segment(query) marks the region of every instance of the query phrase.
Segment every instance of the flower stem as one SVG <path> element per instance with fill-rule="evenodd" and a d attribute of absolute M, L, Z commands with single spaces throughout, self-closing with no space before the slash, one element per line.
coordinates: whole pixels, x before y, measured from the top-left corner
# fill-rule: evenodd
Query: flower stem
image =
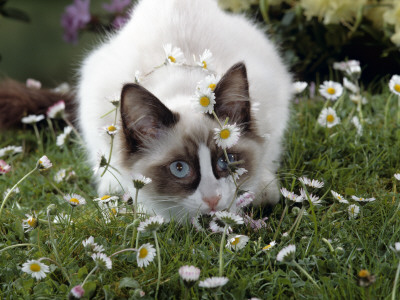
<path fill-rule="evenodd" d="M 51 132 L 54 139 L 55 141 L 56 139 L 56 137 L 54 129 L 52 122 L 50 118 L 46 118 L 48 124 Z"/>
<path fill-rule="evenodd" d="M 293 233 L 293 237 L 296 232 L 298 227 L 298 225 L 300 222 L 304 213 L 305 207 L 304 205 L 303 205 L 295 221 L 287 233 L 288 233 L 288 235 L 290 234 L 294 227 L 295 227 L 294 234 Z"/>
<path fill-rule="evenodd" d="M 225 225 L 221 240 L 220 249 L 219 266 L 219 276 L 222 277 L 223 275 L 224 260 L 223 259 L 223 252 L 225 241 L 226 234 L 228 227 L 229 226 Z"/>
<path fill-rule="evenodd" d="M 18 185 L 22 182 L 30 175 L 35 171 L 38 169 L 38 164 L 34 169 L 29 172 L 15 184 L 7 194 L 3 200 L 2 204 L 0 208 L 0 218 L 4 206 L 7 200 Z"/>
<path fill-rule="evenodd" d="M 161 261 L 160 250 L 157 237 L 156 231 L 153 231 L 154 240 L 155 240 L 157 254 L 158 266 L 158 274 L 157 285 L 156 290 L 155 299 L 157 299 L 159 288 L 161 277 Z"/>
<path fill-rule="evenodd" d="M 136 252 L 137 250 L 137 248 L 127 248 L 116 252 L 109 256 L 111 257 L 115 256 L 121 253 L 129 251 L 133 251 Z"/>
<path fill-rule="evenodd" d="M 394 300 L 396 299 L 396 288 L 398 283 L 400 270 L 400 262 L 399 262 L 396 273 L 395 278 L 395 279 L 392 291 L 392 295 L 391 299 Z"/>
<path fill-rule="evenodd" d="M 135 198 L 134 211 L 134 223 L 136 222 L 137 218 L 137 213 L 138 207 L 137 203 L 139 190 L 140 189 L 136 188 Z M 133 249 L 133 245 L 134 246 L 137 233 L 137 225 L 135 225 L 132 234 L 131 246 Z M 136 246 L 137 248 L 137 244 L 136 242 Z"/>
<path fill-rule="evenodd" d="M 98 269 L 98 265 L 96 265 L 86 277 L 82 283 L 81 286 L 83 287 L 86 282 L 91 275 Z"/>
<path fill-rule="evenodd" d="M 308 273 L 305 269 L 303 269 L 294 259 L 292 262 L 313 284 L 320 290 L 320 287 L 319 286 L 314 280 Z"/>
<path fill-rule="evenodd" d="M 385 109 L 384 126 L 384 130 L 386 133 L 388 121 L 388 117 L 390 102 L 392 94 L 390 94 L 386 102 Z"/>
<path fill-rule="evenodd" d="M 0 250 L 0 253 L 4 251 L 18 247 L 31 246 L 37 247 L 37 245 L 35 244 L 25 243 L 23 244 L 17 244 L 6 247 Z"/>
<path fill-rule="evenodd" d="M 280 219 L 278 226 L 276 230 L 273 238 L 272 241 L 275 241 L 277 237 L 278 233 L 279 235 L 279 230 L 284 218 L 285 214 L 286 214 L 288 209 L 288 205 L 286 204 L 283 212 Z"/>
<path fill-rule="evenodd" d="M 107 170 L 110 164 L 111 160 L 112 153 L 113 147 L 114 136 L 111 136 L 110 149 L 109 157 L 107 161 L 107 165 L 106 165 L 102 174 L 101 177 L 103 177 L 103 176 Z"/>
<path fill-rule="evenodd" d="M 69 126 L 73 129 L 72 130 L 79 140 L 82 145 L 84 145 L 84 142 L 81 136 L 74 126 L 72 124 L 65 116 L 63 119 L 67 124 Z"/>
<path fill-rule="evenodd" d="M 38 143 L 41 150 L 42 153 L 43 151 L 43 146 L 40 135 L 38 130 L 37 125 L 36 123 L 33 123 L 33 125 L 35 133 L 37 140 Z"/>

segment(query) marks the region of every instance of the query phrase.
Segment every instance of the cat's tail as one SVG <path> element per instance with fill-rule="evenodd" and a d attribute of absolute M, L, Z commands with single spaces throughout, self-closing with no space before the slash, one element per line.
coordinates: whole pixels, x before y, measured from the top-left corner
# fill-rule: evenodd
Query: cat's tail
<path fill-rule="evenodd" d="M 21 119 L 25 116 L 33 114 L 37 115 L 42 114 L 46 115 L 47 109 L 55 103 L 61 100 L 65 101 L 66 111 L 66 117 L 72 122 L 74 121 L 75 109 L 76 105 L 74 100 L 75 96 L 73 92 L 67 91 L 63 91 L 59 89 L 38 89 L 27 87 L 26 85 L 10 79 L 4 79 L 0 84 L 0 130 L 1 130 L 13 127 L 17 127 L 21 125 Z"/>

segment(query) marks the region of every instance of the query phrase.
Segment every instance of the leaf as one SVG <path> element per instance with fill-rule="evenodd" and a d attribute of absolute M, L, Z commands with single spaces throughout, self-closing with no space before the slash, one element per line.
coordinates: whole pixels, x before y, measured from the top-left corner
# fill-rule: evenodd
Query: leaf
<path fill-rule="evenodd" d="M 136 288 L 134 289 L 140 288 L 140 284 L 135 280 L 134 279 L 129 277 L 124 277 L 126 278 L 122 278 L 119 283 L 119 287 L 120 289 L 125 288 Z"/>
<path fill-rule="evenodd" d="M 30 22 L 30 18 L 24 11 L 14 8 L 2 8 L 0 12 L 3 16 L 25 22 L 29 23 Z"/>
<path fill-rule="evenodd" d="M 87 270 L 86 266 L 83 266 L 83 267 L 79 269 L 77 274 L 78 276 L 78 278 L 83 279 L 88 274 L 88 270 Z"/>
<path fill-rule="evenodd" d="M 355 195 L 355 189 L 351 188 L 346 188 L 345 190 L 345 194 L 347 195 L 351 195 L 349 196 L 354 195 Z"/>
<path fill-rule="evenodd" d="M 91 281 L 87 281 L 83 287 L 83 288 L 85 291 L 85 292 L 84 296 L 89 299 L 94 295 L 96 288 L 96 282 Z"/>

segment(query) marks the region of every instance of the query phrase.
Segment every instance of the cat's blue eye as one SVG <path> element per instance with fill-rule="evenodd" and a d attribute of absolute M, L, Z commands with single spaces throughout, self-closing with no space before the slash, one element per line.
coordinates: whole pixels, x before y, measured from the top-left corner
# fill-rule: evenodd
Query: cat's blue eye
<path fill-rule="evenodd" d="M 189 166 L 186 162 L 182 161 L 176 161 L 172 163 L 171 163 L 169 167 L 172 174 L 177 177 L 179 178 L 183 178 L 189 175 L 190 171 L 190 167 Z"/>
<path fill-rule="evenodd" d="M 228 165 L 225 156 L 222 156 L 218 159 L 217 164 L 219 168 L 219 169 L 224 171 L 228 169 Z M 228 158 L 230 162 L 231 163 L 235 161 L 235 156 L 232 154 L 228 154 Z"/>

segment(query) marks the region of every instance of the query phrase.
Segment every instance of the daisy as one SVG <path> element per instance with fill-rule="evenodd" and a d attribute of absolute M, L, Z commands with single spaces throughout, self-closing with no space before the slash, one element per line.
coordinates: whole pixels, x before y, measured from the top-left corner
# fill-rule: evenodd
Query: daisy
<path fill-rule="evenodd" d="M 210 228 L 212 232 L 217 233 L 223 233 L 224 231 L 224 227 L 223 227 L 219 224 L 220 220 L 216 218 L 214 218 L 210 221 L 209 225 L 209 229 Z M 229 226 L 227 232 L 232 232 L 232 228 L 230 227 Z"/>
<path fill-rule="evenodd" d="M 28 260 L 27 262 L 22 265 L 22 271 L 30 275 L 34 278 L 38 280 L 42 279 L 46 277 L 46 273 L 50 272 L 49 266 L 46 265 L 37 260 Z"/>
<path fill-rule="evenodd" d="M 203 80 L 199 82 L 196 89 L 199 90 L 205 90 L 210 89 L 213 93 L 215 89 L 217 85 L 217 84 L 221 78 L 221 76 L 212 74 L 207 76 L 203 79 Z"/>
<path fill-rule="evenodd" d="M 309 198 L 312 203 L 316 205 L 320 204 L 323 201 L 319 199 L 319 197 L 310 193 L 308 193 L 308 198 L 307 195 L 304 189 L 302 187 L 300 190 L 300 194 L 304 199 L 308 199 Z"/>
<path fill-rule="evenodd" d="M 301 81 L 297 81 L 293 83 L 293 87 L 295 94 L 299 94 L 303 92 L 308 85 L 308 83 L 306 82 Z"/>
<path fill-rule="evenodd" d="M 94 238 L 95 237 L 91 236 L 90 237 L 82 241 L 83 246 L 86 248 L 91 248 L 95 246 L 96 245 L 98 245 L 94 242 Z"/>
<path fill-rule="evenodd" d="M 172 48 L 172 45 L 170 44 L 165 44 L 163 46 L 166 58 L 166 63 L 171 64 L 181 65 L 182 64 L 185 62 L 185 58 L 183 53 L 180 48 L 176 47 Z"/>
<path fill-rule="evenodd" d="M 268 251 L 277 244 L 276 243 L 275 241 L 271 241 L 273 242 L 269 242 L 271 243 L 267 245 L 262 248 L 263 251 Z"/>
<path fill-rule="evenodd" d="M 287 261 L 291 261 L 294 257 L 295 252 L 296 250 L 296 246 L 292 244 L 291 244 L 281 250 L 280 251 L 277 256 L 276 259 L 281 262 Z"/>
<path fill-rule="evenodd" d="M 373 197 L 371 198 L 367 198 L 359 197 L 353 195 L 352 198 L 354 200 L 360 202 L 371 202 L 377 200 Z"/>
<path fill-rule="evenodd" d="M 360 66 L 360 62 L 356 60 L 348 60 L 350 61 L 335 62 L 333 65 L 333 69 L 339 70 L 345 72 L 346 70 L 352 68 L 350 67 L 355 67 Z"/>
<path fill-rule="evenodd" d="M 244 223 L 243 219 L 241 216 L 225 211 L 219 211 L 215 213 L 216 218 L 223 222 L 226 226 L 230 226 L 242 224 Z"/>
<path fill-rule="evenodd" d="M 86 204 L 86 200 L 81 196 L 77 194 L 73 193 L 74 194 L 68 194 L 64 196 L 64 200 L 68 202 L 72 207 L 78 206 Z"/>
<path fill-rule="evenodd" d="M 238 168 L 232 172 L 232 174 L 234 178 L 236 181 L 239 180 L 239 177 L 244 174 L 248 172 L 245 168 Z M 232 183 L 233 181 L 233 180 L 231 176 L 229 176 L 228 178 Z"/>
<path fill-rule="evenodd" d="M 349 96 L 350 100 L 356 104 L 357 104 L 361 102 L 361 104 L 367 104 L 368 102 L 366 98 L 359 94 L 352 94 Z"/>
<path fill-rule="evenodd" d="M 41 82 L 37 80 L 30 78 L 29 77 L 26 81 L 26 87 L 33 89 L 40 89 L 41 87 Z"/>
<path fill-rule="evenodd" d="M 110 125 L 105 127 L 104 128 L 104 129 L 108 135 L 113 136 L 115 136 L 119 130 L 119 126 L 114 125 Z"/>
<path fill-rule="evenodd" d="M 349 204 L 348 200 L 346 200 L 343 196 L 332 190 L 331 189 L 331 194 L 333 195 L 335 199 L 337 199 L 340 203 Z"/>
<path fill-rule="evenodd" d="M 11 188 L 7 188 L 4 192 L 3 194 L 3 198 L 5 198 L 8 193 L 10 192 Z M 20 192 L 20 191 L 18 187 L 17 187 L 11 192 L 15 194 L 21 193 Z"/>
<path fill-rule="evenodd" d="M 305 185 L 315 188 L 322 188 L 324 186 L 324 182 L 313 179 L 311 180 L 308 178 L 304 176 L 303 176 L 299 178 L 300 183 L 301 182 Z"/>
<path fill-rule="evenodd" d="M 56 145 L 60 147 L 64 145 L 66 140 L 72 131 L 72 127 L 68 126 L 64 127 L 64 132 L 61 134 L 57 136 Z"/>
<path fill-rule="evenodd" d="M 319 90 L 320 94 L 325 98 L 329 100 L 335 101 L 336 100 L 341 96 L 343 92 L 343 88 L 341 84 L 337 82 L 331 81 L 324 81 L 322 85 L 320 85 Z"/>
<path fill-rule="evenodd" d="M 93 253 L 91 256 L 94 261 L 95 261 L 98 266 L 104 267 L 108 269 L 111 269 L 112 267 L 112 262 L 110 258 L 106 255 L 104 253 L 96 252 L 98 253 Z"/>
<path fill-rule="evenodd" d="M 60 169 L 54 176 L 53 178 L 55 182 L 60 183 L 66 176 L 66 170 L 64 169 Z"/>
<path fill-rule="evenodd" d="M 353 116 L 352 121 L 351 119 L 352 124 L 356 127 L 357 133 L 357 135 L 361 136 L 363 131 L 363 128 L 360 122 L 358 117 L 357 116 Z"/>
<path fill-rule="evenodd" d="M 130 193 L 129 192 L 125 192 L 122 197 L 122 201 L 126 203 L 128 205 L 133 205 L 133 199 Z"/>
<path fill-rule="evenodd" d="M 192 99 L 194 105 L 196 110 L 198 110 L 204 113 L 209 113 L 210 115 L 213 111 L 213 108 L 216 102 L 215 101 L 215 94 L 208 88 L 204 89 L 196 90 L 195 95 Z"/>
<path fill-rule="evenodd" d="M 361 67 L 358 65 L 351 65 L 349 66 L 348 66 L 345 72 L 350 76 L 355 77 L 359 77 L 361 73 Z"/>
<path fill-rule="evenodd" d="M 135 72 L 135 76 L 134 74 L 135 82 L 136 84 L 140 84 L 143 78 L 142 79 L 142 75 L 140 71 L 138 70 L 136 71 Z"/>
<path fill-rule="evenodd" d="M 400 75 L 393 75 L 390 80 L 389 83 L 389 87 L 392 93 L 396 94 L 396 95 L 400 96 Z"/>
<path fill-rule="evenodd" d="M 394 177 L 398 180 L 400 181 L 400 173 L 396 173 L 395 175 L 394 173 Z"/>
<path fill-rule="evenodd" d="M 239 196 L 236 200 L 236 207 L 238 208 L 242 208 L 247 206 L 251 203 L 252 203 L 255 198 L 255 194 L 251 192 L 245 192 L 245 193 Z"/>
<path fill-rule="evenodd" d="M 359 206 L 358 206 L 354 204 L 350 205 L 349 204 L 348 210 L 349 218 L 356 218 L 359 213 Z"/>
<path fill-rule="evenodd" d="M 230 237 L 227 242 L 226 247 L 231 250 L 235 250 L 236 251 L 244 248 L 248 242 L 249 241 L 249 237 L 245 235 L 237 235 Z"/>
<path fill-rule="evenodd" d="M 190 266 L 186 265 L 181 267 L 180 267 L 178 272 L 179 272 L 180 277 L 185 281 L 189 281 L 187 282 L 193 281 L 197 281 L 199 278 L 201 270 L 198 268 L 194 266 Z"/>
<path fill-rule="evenodd" d="M 35 215 L 34 212 L 32 215 L 26 214 L 27 219 L 22 220 L 22 224 L 24 229 L 25 229 L 25 232 L 28 232 L 34 229 L 39 225 L 38 220 Z"/>
<path fill-rule="evenodd" d="M 343 79 L 343 83 L 344 87 L 351 91 L 354 94 L 358 94 L 359 92 L 359 87 L 353 83 L 345 77 Z"/>
<path fill-rule="evenodd" d="M 318 123 L 322 126 L 324 126 L 330 128 L 340 123 L 340 118 L 336 115 L 336 111 L 333 108 L 329 107 L 328 108 L 324 108 L 321 112 L 318 118 Z"/>
<path fill-rule="evenodd" d="M 194 217 L 192 217 L 191 222 L 194 227 L 197 231 L 204 231 L 204 229 L 199 220 L 201 217 L 200 213 L 199 215 L 198 215 Z"/>
<path fill-rule="evenodd" d="M 27 124 L 33 124 L 38 122 L 44 119 L 46 117 L 42 114 L 40 115 L 30 115 L 21 119 L 21 122 Z"/>
<path fill-rule="evenodd" d="M 210 288 L 215 288 L 223 286 L 229 281 L 229 279 L 225 277 L 211 277 L 199 282 L 199 287 Z"/>
<path fill-rule="evenodd" d="M 290 192 L 285 188 L 281 188 L 280 191 L 281 193 L 285 198 L 295 202 L 303 202 L 304 200 L 304 198 L 303 197 L 296 194 L 292 192 Z"/>
<path fill-rule="evenodd" d="M 54 92 L 60 94 L 65 94 L 71 91 L 71 88 L 69 84 L 65 82 L 58 85 L 58 86 L 51 90 Z"/>
<path fill-rule="evenodd" d="M 240 135 L 240 129 L 235 125 L 237 124 L 231 125 L 226 124 L 221 128 L 215 128 L 214 131 L 214 139 L 215 139 L 218 146 L 224 149 L 229 148 L 236 144 L 238 142 Z"/>
<path fill-rule="evenodd" d="M 96 163 L 94 168 L 93 169 L 94 174 L 96 174 L 99 170 L 101 168 L 106 166 L 107 164 L 107 160 L 105 156 L 102 152 L 98 152 L 97 155 Z"/>
<path fill-rule="evenodd" d="M 11 166 L 7 164 L 4 160 L 0 160 L 0 176 L 1 174 L 5 174 L 9 172 L 10 172 L 11 168 Z"/>
<path fill-rule="evenodd" d="M 103 246 L 101 245 L 97 245 L 99 244 L 95 243 L 93 249 L 94 252 L 101 253 L 105 252 L 105 250 Z"/>
<path fill-rule="evenodd" d="M 15 146 L 11 145 L 0 149 L 0 157 L 9 156 L 14 154 L 21 153 L 22 151 L 22 147 L 20 146 Z"/>
<path fill-rule="evenodd" d="M 139 174 L 133 174 L 131 175 L 134 186 L 136 189 L 140 189 L 144 187 L 146 185 L 152 182 L 152 179 L 144 176 L 145 175 Z"/>
<path fill-rule="evenodd" d="M 394 248 L 391 249 L 395 250 L 393 251 L 400 252 L 400 242 L 396 242 Z"/>
<path fill-rule="evenodd" d="M 110 201 L 106 201 L 109 199 L 104 200 L 107 202 L 104 202 L 100 200 L 99 203 L 99 207 L 106 223 L 110 223 L 111 222 L 111 218 L 116 216 L 117 215 L 119 210 L 118 203 L 118 198 L 117 196 L 117 200 Z"/>
<path fill-rule="evenodd" d="M 150 264 L 149 263 L 153 261 L 156 254 L 156 250 L 154 248 L 152 244 L 146 243 L 139 248 L 137 252 L 137 263 L 139 267 L 146 267 Z"/>
<path fill-rule="evenodd" d="M 104 196 L 96 198 L 93 200 L 101 203 L 107 203 L 111 201 L 114 201 L 119 199 L 119 197 L 117 196 L 104 195 Z"/>
<path fill-rule="evenodd" d="M 203 53 L 199 56 L 199 62 L 196 63 L 205 70 L 209 70 L 210 66 L 211 66 L 213 61 L 213 57 L 211 52 L 209 49 L 205 49 Z"/>
<path fill-rule="evenodd" d="M 65 102 L 62 100 L 60 100 L 48 108 L 46 113 L 48 118 L 57 119 L 62 118 L 64 117 L 65 107 Z"/>
<path fill-rule="evenodd" d="M 164 218 L 160 216 L 153 216 L 144 221 L 140 222 L 138 229 L 139 232 L 154 231 L 158 230 L 158 229 L 164 222 Z"/>
<path fill-rule="evenodd" d="M 76 285 L 78 286 L 75 286 L 71 289 L 70 294 L 76 299 L 80 299 L 84 296 L 85 292 L 85 291 L 81 285 Z"/>
<path fill-rule="evenodd" d="M 42 156 L 38 161 L 38 165 L 40 170 L 46 170 L 53 166 L 51 162 L 46 155 Z"/>

